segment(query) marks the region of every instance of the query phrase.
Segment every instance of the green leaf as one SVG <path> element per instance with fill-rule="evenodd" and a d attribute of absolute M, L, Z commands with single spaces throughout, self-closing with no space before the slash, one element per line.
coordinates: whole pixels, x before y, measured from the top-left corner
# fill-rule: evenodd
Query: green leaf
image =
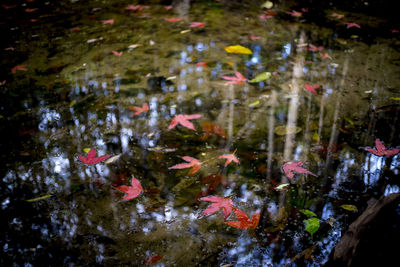
<path fill-rule="evenodd" d="M 340 206 L 342 208 L 349 211 L 356 212 L 358 211 L 357 207 L 353 205 L 348 204 L 344 204 Z"/>
<path fill-rule="evenodd" d="M 269 72 L 265 72 L 258 74 L 255 78 L 249 81 L 251 83 L 255 83 L 267 80 L 271 78 L 272 74 Z"/>
<path fill-rule="evenodd" d="M 44 195 L 36 198 L 25 200 L 28 202 L 34 202 L 46 199 L 52 197 L 52 195 L 50 194 L 46 194 L 48 195 Z"/>
<path fill-rule="evenodd" d="M 82 150 L 86 153 L 87 153 L 92 149 L 90 148 L 85 148 Z"/>
<path fill-rule="evenodd" d="M 260 104 L 260 101 L 258 100 L 254 102 L 250 104 L 249 103 L 249 107 L 254 107 Z"/>
<path fill-rule="evenodd" d="M 309 210 L 302 209 L 298 211 L 300 211 L 300 212 L 309 217 L 317 217 L 317 215 L 313 212 Z"/>
<path fill-rule="evenodd" d="M 320 224 L 320 220 L 317 218 L 309 218 L 311 219 L 304 220 L 305 224 L 305 230 L 310 233 L 312 239 L 314 233 L 319 229 Z"/>

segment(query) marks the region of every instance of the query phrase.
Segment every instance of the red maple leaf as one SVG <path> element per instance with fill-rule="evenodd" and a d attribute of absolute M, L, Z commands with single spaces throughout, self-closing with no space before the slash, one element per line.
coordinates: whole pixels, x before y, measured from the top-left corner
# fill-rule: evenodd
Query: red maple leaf
<path fill-rule="evenodd" d="M 171 5 L 167 5 L 169 6 L 165 6 L 163 7 L 167 10 L 170 10 L 174 7 Z"/>
<path fill-rule="evenodd" d="M 224 219 L 225 219 L 229 216 L 232 211 L 233 206 L 233 202 L 231 198 L 227 198 L 216 196 L 206 196 L 208 197 L 203 197 L 199 199 L 202 201 L 214 202 L 203 212 L 202 216 L 204 216 L 212 214 L 217 212 L 221 209 L 223 209 L 224 215 Z"/>
<path fill-rule="evenodd" d="M 358 24 L 350 22 L 345 22 L 341 23 L 347 25 L 347 29 L 351 28 L 352 27 L 360 28 L 362 27 Z"/>
<path fill-rule="evenodd" d="M 26 71 L 27 69 L 26 70 L 26 65 L 24 64 L 20 64 L 22 65 L 17 65 L 11 69 L 11 71 L 14 75 L 15 74 L 17 70 Z"/>
<path fill-rule="evenodd" d="M 98 152 L 94 149 L 90 149 L 86 157 L 82 156 L 83 155 L 78 155 L 79 160 L 88 165 L 90 165 L 98 163 L 110 157 L 112 155 L 106 155 L 98 157 L 96 157 L 97 153 Z"/>
<path fill-rule="evenodd" d="M 247 80 L 241 73 L 237 72 L 235 72 L 235 76 L 222 76 L 223 80 L 224 79 L 229 81 L 224 83 L 227 85 L 228 84 L 242 84 Z"/>
<path fill-rule="evenodd" d="M 126 195 L 120 200 L 129 200 L 135 198 L 140 195 L 140 194 L 143 190 L 143 188 L 141 185 L 139 180 L 138 180 L 133 176 L 132 175 L 131 186 L 122 186 L 116 187 L 114 188 L 122 192 L 126 193 Z"/>
<path fill-rule="evenodd" d="M 219 184 L 227 185 L 228 184 L 224 177 L 220 174 L 212 174 L 202 178 L 203 179 L 199 182 L 202 184 L 209 184 L 207 190 L 199 192 L 196 196 L 195 199 L 197 203 L 198 201 L 198 200 L 201 196 L 205 196 L 212 192 L 217 188 Z"/>
<path fill-rule="evenodd" d="M 304 89 L 305 89 L 310 92 L 314 94 L 316 94 L 318 93 L 314 90 L 317 89 L 321 86 L 319 85 L 312 85 L 307 83 L 307 84 L 304 85 Z"/>
<path fill-rule="evenodd" d="M 128 5 L 126 8 L 126 10 L 134 10 L 134 11 L 138 10 L 140 11 L 144 9 L 149 9 L 150 7 L 151 6 L 143 5 L 145 6 L 139 5 Z"/>
<path fill-rule="evenodd" d="M 152 256 L 147 259 L 146 260 L 144 263 L 145 264 L 149 264 L 154 263 L 162 259 L 164 257 L 160 255 L 155 255 L 153 256 Z"/>
<path fill-rule="evenodd" d="M 243 229 L 255 229 L 257 226 L 259 222 L 260 216 L 260 211 L 255 211 L 257 212 L 253 214 L 251 220 L 247 215 L 247 214 L 240 210 L 236 208 L 234 208 L 234 212 L 238 220 L 239 221 L 231 221 L 223 222 L 226 224 L 232 227 Z"/>
<path fill-rule="evenodd" d="M 112 24 L 110 25 L 114 24 L 114 19 L 110 19 L 108 20 L 102 20 L 102 24 L 104 25 L 108 24 Z"/>
<path fill-rule="evenodd" d="M 196 67 L 201 67 L 199 66 L 207 68 L 208 67 L 207 62 L 197 62 L 196 65 Z"/>
<path fill-rule="evenodd" d="M 376 139 L 375 142 L 376 143 L 375 145 L 376 149 L 370 148 L 364 148 L 365 150 L 374 154 L 374 155 L 381 156 L 393 156 L 399 153 L 400 152 L 400 148 L 387 149 L 382 142 L 378 139 Z"/>
<path fill-rule="evenodd" d="M 218 157 L 219 158 L 226 159 L 226 161 L 224 165 L 226 166 L 227 165 L 233 161 L 238 164 L 239 164 L 239 160 L 237 158 L 234 154 L 235 154 L 236 150 L 231 154 L 225 154 Z"/>
<path fill-rule="evenodd" d="M 180 124 L 185 127 L 192 130 L 195 130 L 194 125 L 188 120 L 200 118 L 203 115 L 199 114 L 194 114 L 190 115 L 178 114 L 180 115 L 176 115 L 172 120 L 168 128 L 168 130 L 169 130 Z"/>
<path fill-rule="evenodd" d="M 183 17 L 180 17 L 176 18 L 164 18 L 166 21 L 171 22 L 176 22 L 180 21 L 184 19 Z"/>
<path fill-rule="evenodd" d="M 254 40 L 252 41 L 257 40 L 261 39 L 261 36 L 251 35 L 247 36 L 250 38 L 248 39 Z"/>
<path fill-rule="evenodd" d="M 192 22 L 190 25 L 191 28 L 196 28 L 197 27 L 202 28 L 206 25 L 204 23 L 200 22 Z"/>
<path fill-rule="evenodd" d="M 223 138 L 227 138 L 227 135 L 224 129 L 220 126 L 219 125 L 209 121 L 206 121 L 202 123 L 202 129 L 204 133 L 204 135 L 199 139 L 203 140 L 207 140 L 212 134 L 215 134 Z"/>
<path fill-rule="evenodd" d="M 287 177 L 291 179 L 293 179 L 294 175 L 294 172 L 308 174 L 315 176 L 317 176 L 317 175 L 301 167 L 304 163 L 305 162 L 288 162 L 283 165 L 283 170 Z"/>
<path fill-rule="evenodd" d="M 131 115 L 132 116 L 136 116 L 141 114 L 142 113 L 147 112 L 149 111 L 149 107 L 147 103 L 144 103 L 143 102 L 142 107 L 134 106 L 127 107 L 131 110 L 135 111 L 136 112 Z"/>
<path fill-rule="evenodd" d="M 198 160 L 189 156 L 186 156 L 182 157 L 182 159 L 190 163 L 184 163 L 178 164 L 168 168 L 169 169 L 179 169 L 192 168 L 192 170 L 189 174 L 191 175 L 195 173 L 199 170 L 200 170 L 201 166 L 202 163 Z"/>
<path fill-rule="evenodd" d="M 320 54 L 322 58 L 322 59 L 326 59 L 327 58 L 332 60 L 332 58 L 329 54 L 324 52 L 320 52 Z"/>

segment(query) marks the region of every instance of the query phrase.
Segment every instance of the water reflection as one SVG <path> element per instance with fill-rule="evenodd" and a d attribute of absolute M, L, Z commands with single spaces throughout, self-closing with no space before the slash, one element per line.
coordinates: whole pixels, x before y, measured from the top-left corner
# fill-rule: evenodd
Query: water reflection
<path fill-rule="evenodd" d="M 3 170 L 1 190 L 1 212 L 5 219 L 1 243 L 4 254 L 3 263 L 36 264 L 42 256 L 48 263 L 71 264 L 139 265 L 152 255 L 164 255 L 161 265 L 224 264 L 274 266 L 292 264 L 323 264 L 353 218 L 340 208 L 340 203 L 358 206 L 360 215 L 369 197 L 399 192 L 398 182 L 391 178 L 398 176 L 399 156 L 388 158 L 366 153 L 362 148 L 373 144 L 375 138 L 383 138 L 386 144 L 394 146 L 400 143 L 398 127 L 394 126 L 386 133 L 378 126 L 398 116 L 398 105 L 388 100 L 398 95 L 385 85 L 387 79 L 396 84 L 400 81 L 394 73 L 369 81 L 368 77 L 376 75 L 375 65 L 383 68 L 399 54 L 390 48 L 390 40 L 384 40 L 372 48 L 360 41 L 350 41 L 357 56 L 350 56 L 348 48 L 331 44 L 325 51 L 334 59 L 322 58 L 318 52 L 307 51 L 307 43 L 330 43 L 335 34 L 331 29 L 327 35 L 322 29 L 313 29 L 321 34 L 312 34 L 307 27 L 296 22 L 289 25 L 280 17 L 261 26 L 258 17 L 239 13 L 245 23 L 236 23 L 237 13 L 222 6 L 208 7 L 182 0 L 173 13 L 191 22 L 197 15 L 196 7 L 207 12 L 204 18 L 209 28 L 182 33 L 188 27 L 180 24 L 165 26 L 160 22 L 167 14 L 156 11 L 144 20 L 126 22 L 126 26 L 116 25 L 117 29 L 136 28 L 137 32 L 118 36 L 110 29 L 93 27 L 104 36 L 101 43 L 89 47 L 76 58 L 65 63 L 56 75 L 28 73 L 21 81 L 10 81 L 8 95 L 18 94 L 22 84 L 37 91 L 37 95 L 20 93 L 23 109 L 14 107 L 7 121 L 11 131 L 20 133 L 9 138 L 22 145 L 15 148 L 4 146 L 9 157 Z M 232 197 L 235 204 L 250 215 L 260 209 L 263 215 L 258 228 L 254 230 L 236 229 L 226 226 L 220 213 L 206 217 L 200 216 L 206 205 L 196 197 L 205 190 L 212 195 Z M 269 81 L 226 86 L 221 78 L 237 71 L 251 79 L 264 70 L 275 73 Z M 128 184 L 132 175 L 141 181 L 145 191 L 139 198 L 124 202 L 114 187 Z M 291 181 L 282 173 L 281 166 L 288 161 L 303 161 L 318 177 L 298 175 Z M 198 174 L 189 177 L 186 171 L 167 170 L 184 156 L 199 158 L 204 164 Z M 172 130 L 166 128 L 176 114 L 203 114 L 201 120 L 195 122 L 196 131 L 190 131 L 180 126 Z M 121 155 L 114 161 L 88 166 L 78 160 L 77 155 L 83 155 L 88 148 L 96 148 L 98 155 Z M 303 225 L 307 217 L 298 211 L 302 209 L 312 210 L 321 221 L 321 227 L 312 238 Z M 251 56 L 226 54 L 223 47 L 239 42 L 254 51 Z M 217 159 L 220 154 L 232 153 L 236 149 L 241 165 L 224 167 Z M 227 182 L 211 186 L 201 182 L 204 177 L 215 173 L 222 174 Z M 124 52 L 119 58 L 110 52 L 118 42 L 121 49 L 139 41 L 142 45 Z M 149 111 L 134 117 L 128 106 L 138 106 L 149 103 Z M 68 34 L 60 37 L 73 50 L 82 40 Z M 27 60 L 29 68 L 44 68 L 34 60 L 41 56 L 33 51 Z M 303 89 L 305 83 L 321 84 L 317 95 Z M 359 57 L 367 57 L 375 69 L 361 68 Z M 250 28 L 262 37 L 253 41 L 240 37 L 248 34 Z M 301 130 L 295 134 L 277 132 L 277 126 Z M 279 192 L 275 187 L 284 183 L 291 183 L 288 189 Z M 81 38 L 89 39 L 95 36 L 90 31 L 84 31 Z M 206 121 L 213 123 L 212 133 L 206 134 Z M 48 194 L 52 195 L 47 199 L 31 202 L 27 201 Z M 226 31 L 231 23 L 235 26 L 231 35 Z M 59 50 L 54 57 L 61 58 L 66 51 Z M 218 126 L 227 132 L 225 137 L 216 130 Z M 366 97 L 364 91 L 373 88 L 374 93 Z M 31 122 L 33 130 L 21 127 Z M 2 111 L 6 110 L 10 104 L 2 103 Z M 31 47 L 39 47 L 40 42 L 32 42 Z M 49 83 L 48 89 L 41 88 L 43 83 Z M 381 53 L 390 49 L 391 55 Z M 275 29 L 267 32 L 263 27 Z M 198 62 L 208 63 L 197 67 Z M 56 90 L 50 95 L 46 90 Z"/>

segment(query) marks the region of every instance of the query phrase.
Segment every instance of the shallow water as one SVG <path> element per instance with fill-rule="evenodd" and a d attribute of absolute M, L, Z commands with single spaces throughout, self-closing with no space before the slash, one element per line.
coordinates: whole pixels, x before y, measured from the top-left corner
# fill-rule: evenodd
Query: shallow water
<path fill-rule="evenodd" d="M 155 266 L 218 266 L 226 264 L 249 266 L 322 265 L 348 226 L 364 211 L 370 198 L 399 192 L 399 156 L 377 156 L 363 149 L 375 147 L 375 139 L 381 140 L 388 149 L 400 145 L 399 113 L 400 109 L 400 35 L 389 21 L 333 8 L 321 10 L 311 7 L 298 18 L 285 13 L 303 8 L 276 4 L 269 13 L 259 5 L 226 3 L 214 1 L 178 2 L 168 11 L 165 4 L 154 2 L 140 10 L 127 10 L 128 2 L 115 1 L 82 3 L 78 1 L 35 2 L 2 5 L 0 27 L 9 40 L 2 44 L 0 102 L 2 180 L 0 184 L 1 216 L 1 262 L 3 266 L 38 266 L 82 265 L 131 266 L 140 265 L 153 255 L 162 256 Z M 250 216 L 260 211 L 261 217 L 256 229 L 238 229 L 224 224 L 223 212 L 202 216 L 210 202 L 198 201 L 201 196 L 231 197 L 233 205 Z M 137 198 L 124 201 L 116 186 L 129 185 L 133 176 L 140 181 L 143 191 Z M 171 120 L 177 114 L 201 114 L 201 118 L 193 119 L 194 131 L 179 125 L 168 131 Z M 91 147 L 99 154 L 117 156 L 93 165 L 85 165 L 77 156 L 86 154 Z M 299 161 L 316 176 L 297 173 L 291 178 L 282 171 L 284 163 Z M 183 162 L 182 156 L 190 156 L 202 162 L 200 170 L 191 176 L 189 169 L 169 169 Z M 226 53 L 225 46 L 241 45 L 251 50 L 251 55 Z M 229 85 L 221 76 L 232 76 L 239 71 L 248 81 Z M 305 219 L 318 218 L 320 225 L 312 236 L 306 229 Z M 135 116 L 129 107 L 141 105 L 148 102 L 149 111 Z M 262 72 L 271 72 L 271 78 L 260 82 L 248 82 Z M 239 161 L 225 165 L 221 155 L 235 153 Z M 315 93 L 303 89 L 306 84 L 319 85 Z M 203 22 L 205 27 L 190 28 L 191 22 Z M 348 28 L 342 22 L 353 22 L 362 26 Z M 300 210 L 311 210 L 315 215 L 304 215 Z M 276 189 L 282 183 L 290 183 L 283 190 Z M 226 221 L 238 220 L 232 212 Z M 344 14 L 344 18 L 331 17 L 332 13 Z M 164 18 L 183 18 L 175 23 Z M 311 44 L 318 48 L 310 52 Z"/>

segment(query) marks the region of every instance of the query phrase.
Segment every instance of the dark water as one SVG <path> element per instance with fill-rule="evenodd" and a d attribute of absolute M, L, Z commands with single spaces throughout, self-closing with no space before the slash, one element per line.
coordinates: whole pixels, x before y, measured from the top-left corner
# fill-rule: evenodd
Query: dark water
<path fill-rule="evenodd" d="M 0 260 L 1 266 L 46 266 L 79 265 L 131 266 L 142 265 L 151 255 L 163 256 L 155 265 L 164 266 L 285 266 L 322 265 L 327 262 L 330 253 L 350 224 L 367 208 L 367 200 L 399 192 L 399 176 L 400 156 L 378 156 L 366 151 L 365 147 L 374 147 L 377 138 L 389 149 L 400 145 L 399 113 L 400 109 L 400 34 L 390 20 L 334 7 L 298 6 L 277 3 L 270 9 L 260 7 L 263 2 L 249 3 L 206 1 L 173 3 L 173 9 L 167 10 L 168 2 L 149 2 L 148 7 L 125 9 L 132 1 L 61 1 L 57 3 L 38 1 L 9 1 L 1 7 L 0 28 L 7 41 L 2 42 L 0 86 L 1 172 L 0 195 L 1 207 Z M 250 215 L 260 212 L 261 218 L 256 229 L 238 229 L 225 224 L 222 210 L 210 216 L 200 216 L 211 202 L 198 201 L 200 197 L 210 195 L 231 198 L 235 207 Z M 138 197 L 125 201 L 116 187 L 130 184 L 132 176 L 140 181 L 144 191 Z M 178 114 L 201 114 L 201 118 L 193 119 L 194 131 L 179 125 L 168 131 L 172 118 Z M 93 165 L 85 165 L 77 155 L 85 155 L 91 147 L 101 155 L 119 156 Z M 290 180 L 281 167 L 286 163 L 299 161 L 316 176 L 297 173 Z M 202 162 L 200 170 L 191 176 L 189 169 L 168 169 L 183 162 L 182 156 L 190 156 Z M 224 47 L 240 44 L 251 50 L 251 55 L 226 53 Z M 239 71 L 249 81 L 228 85 L 222 76 L 232 76 Z M 129 107 L 145 104 L 149 104 L 149 111 L 134 117 Z M 240 164 L 233 162 L 226 166 L 219 156 L 235 152 Z M 254 83 L 248 82 L 262 72 L 272 73 L 269 79 Z M 304 89 L 305 84 L 319 85 L 315 94 Z M 318 223 L 312 236 L 306 222 Z M 299 18 L 286 13 L 294 9 L 303 13 Z M 202 22 L 205 26 L 190 28 L 191 22 Z M 357 23 L 360 27 L 347 27 L 343 22 Z M 290 183 L 283 191 L 276 188 L 282 183 Z M 226 221 L 237 221 L 233 212 Z M 333 17 L 331 13 L 344 14 L 343 18 Z M 164 18 L 182 18 L 175 23 Z M 308 216 L 304 210 L 315 212 Z"/>

